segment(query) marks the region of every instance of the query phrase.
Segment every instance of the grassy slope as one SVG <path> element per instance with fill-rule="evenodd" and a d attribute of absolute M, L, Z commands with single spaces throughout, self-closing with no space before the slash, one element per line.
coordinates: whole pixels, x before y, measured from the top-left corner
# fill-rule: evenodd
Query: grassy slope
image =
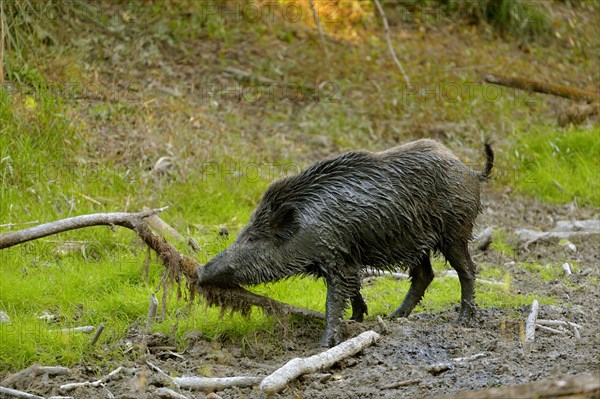
<path fill-rule="evenodd" d="M 370 10 L 342 10 L 347 19 L 326 25 L 329 33 L 338 40 L 329 43 L 329 57 L 325 57 L 311 25 L 276 19 L 262 23 L 202 18 L 202 8 L 167 1 L 149 9 L 132 3 L 119 7 L 121 18 L 98 18 L 109 30 L 85 23 L 86 32 L 64 47 L 40 48 L 38 58 L 33 57 L 21 79 L 25 83 L 76 84 L 77 90 L 59 93 L 29 88 L 12 95 L 0 90 L 0 224 L 45 221 L 93 212 L 137 210 L 144 206 L 173 206 L 163 217 L 183 233 L 196 238 L 204 248 L 199 260 L 204 261 L 228 244 L 217 237 L 218 225 L 226 225 L 235 236 L 270 181 L 315 160 L 347 148 L 381 149 L 415 137 L 433 136 L 448 142 L 466 161 L 479 165 L 479 149 L 483 126 L 498 137 L 498 188 L 506 185 L 557 203 L 577 198 L 580 204 L 598 204 L 598 187 L 587 183 L 598 167 L 598 129 L 558 130 L 544 97 L 532 96 L 528 102 L 511 91 L 480 86 L 474 65 L 489 65 L 494 70 L 540 75 L 560 82 L 590 87 L 598 83 L 597 62 L 586 54 L 599 43 L 586 41 L 587 16 L 580 12 L 579 31 L 564 22 L 555 28 L 576 42 L 571 48 L 566 39 L 547 44 L 529 44 L 527 52 L 519 50 L 515 41 L 502 41 L 484 26 L 476 28 L 454 24 L 448 28 L 437 24 L 394 28 L 396 42 L 415 85 L 426 93 L 409 92 L 394 68 Z M 82 360 L 93 362 L 122 356 L 119 342 L 133 321 L 144 318 L 149 298 L 160 280 L 161 266 L 153 261 L 147 281 L 140 271 L 145 252 L 131 232 L 98 227 L 59 235 L 0 252 L 0 308 L 10 315 L 12 324 L 0 324 L 0 370 L 19 369 L 33 362 L 70 364 Z M 337 95 L 321 91 L 319 100 L 288 101 L 279 93 L 272 100 L 240 101 L 221 95 L 199 96 L 198 89 L 213 83 L 240 84 L 221 73 L 229 65 L 286 82 L 331 82 Z M 269 334 L 277 333 L 275 321 L 256 312 L 249 321 L 236 316 L 219 319 L 217 310 L 176 303 L 172 294 L 167 318 L 155 328 L 171 335 L 174 324 L 178 343 L 188 330 L 202 330 L 207 337 L 247 337 L 260 329 Z M 324 311 L 324 284 L 307 279 L 296 279 L 256 288 L 265 295 L 298 305 Z M 385 280 L 364 289 L 373 316 L 393 310 L 409 285 Z M 458 281 L 447 278 L 434 281 L 419 310 L 438 310 L 458 303 Z M 509 288 L 480 286 L 479 305 L 512 307 L 531 302 L 531 297 L 512 293 Z M 48 332 L 55 328 L 106 323 L 100 346 L 89 348 L 86 336 Z M 536 161 L 536 185 L 512 177 L 512 164 L 521 170 Z M 167 174 L 149 170 L 160 156 L 175 157 L 176 167 Z M 58 317 L 52 326 L 36 318 L 45 311 Z M 541 56 L 559 70 L 531 66 Z M 92 87 L 91 94 L 110 94 L 108 102 L 82 92 L 81 87 Z M 495 275 L 494 269 L 483 264 L 484 272 L 500 281 L 511 277 Z M 82 244 L 74 250 L 64 247 L 65 240 Z M 498 64 L 498 53 L 507 57 Z"/>

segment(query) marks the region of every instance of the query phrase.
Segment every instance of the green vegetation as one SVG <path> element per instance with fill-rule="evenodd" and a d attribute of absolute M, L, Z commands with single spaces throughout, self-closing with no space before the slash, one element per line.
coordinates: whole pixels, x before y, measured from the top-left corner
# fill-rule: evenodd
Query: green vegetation
<path fill-rule="evenodd" d="M 400 1 L 398 5 L 410 8 L 414 15 L 422 15 L 426 17 L 439 16 L 439 9 L 449 18 L 462 19 L 471 23 L 487 22 L 502 34 L 508 34 L 526 39 L 533 39 L 546 37 L 550 31 L 551 24 L 549 16 L 541 3 L 521 0 L 479 0 L 466 2 L 446 0 L 418 0 L 416 1 Z"/>
<path fill-rule="evenodd" d="M 26 222 L 45 222 L 82 214 L 170 206 L 162 217 L 185 235 L 195 238 L 204 250 L 195 256 L 203 263 L 229 244 L 246 221 L 270 181 L 296 171 L 313 161 L 348 148 L 382 149 L 417 137 L 430 136 L 444 140 L 471 164 L 481 165 L 480 150 L 474 155 L 462 149 L 480 147 L 484 134 L 495 133 L 507 140 L 498 144 L 497 181 L 490 183 L 497 192 L 508 188 L 555 203 L 576 199 L 580 205 L 598 205 L 598 127 L 562 129 L 547 125 L 554 112 L 539 102 L 525 103 L 508 90 L 497 89 L 491 97 L 487 86 L 473 83 L 479 77 L 463 65 L 495 64 L 501 51 L 518 71 L 531 71 L 531 59 L 510 56 L 514 43 L 479 38 L 467 21 L 456 23 L 459 40 L 437 37 L 438 43 L 415 28 L 409 39 L 397 41 L 407 55 L 405 61 L 418 91 L 408 91 L 389 58 L 373 7 L 363 2 L 345 1 L 333 20 L 322 14 L 330 55 L 325 57 L 310 14 L 304 13 L 301 25 L 277 17 L 264 23 L 228 20 L 202 9 L 200 1 L 115 2 L 118 6 L 92 10 L 66 7 L 84 7 L 87 2 L 18 0 L 3 3 L 8 47 L 3 59 L 9 85 L 0 85 L 0 234 L 27 227 Z M 131 231 L 98 227 L 64 233 L 0 251 L 0 308 L 10 316 L 12 323 L 0 323 L 0 371 L 16 370 L 33 363 L 56 364 L 99 363 L 127 356 L 120 343 L 134 322 L 143 329 L 150 294 L 156 291 L 163 268 L 153 257 L 147 278 L 142 271 L 146 251 Z M 171 289 L 166 317 L 153 327 L 183 348 L 187 332 L 199 329 L 208 340 L 240 339 L 248 350 L 278 351 L 277 339 L 259 340 L 287 333 L 280 323 L 256 310 L 248 320 L 236 315 L 219 318 L 219 310 L 179 301 Z M 198 99 L 203 84 L 224 79 L 223 70 L 232 65 L 286 83 L 328 82 L 320 88 L 321 98 L 290 101 L 277 96 L 252 103 L 229 100 L 219 96 Z M 324 311 L 324 282 L 297 278 L 254 288 L 256 292 L 298 306 Z M 481 307 L 511 308 L 531 303 L 531 295 L 518 295 L 510 290 L 510 276 L 500 269 L 483 268 L 481 277 L 507 283 L 503 286 L 479 284 L 477 299 Z M 393 311 L 408 289 L 408 283 L 383 278 L 363 289 L 373 317 Z M 522 7 L 525 2 L 480 2 L 477 14 L 502 31 L 518 34 L 512 27 L 524 27 L 535 36 L 544 30 L 515 19 L 510 7 Z M 439 311 L 459 304 L 458 279 L 436 277 L 417 311 Z M 571 51 L 563 46 L 534 48 L 535 56 L 580 63 L 588 46 L 577 42 Z M 102 323 L 108 326 L 96 347 L 89 347 L 88 336 L 51 330 Z M 509 257 L 515 252 L 498 232 L 492 248 Z M 156 170 L 152 167 L 161 156 L 174 158 L 174 169 Z M 105 97 L 92 95 L 115 92 L 116 82 L 129 89 L 128 82 L 137 82 L 137 88 Z M 528 265 L 541 279 L 556 278 L 544 266 Z M 232 232 L 228 240 L 219 238 L 218 227 L 224 225 Z M 594 63 L 581 62 L 582 74 L 595 73 Z M 52 322 L 38 319 L 45 312 L 56 317 Z M 384 2 L 391 21 L 396 8 Z M 474 44 L 466 51 L 461 41 L 465 37 Z M 448 267 L 439 262 L 434 265 L 438 273 Z M 55 90 L 73 82 L 73 90 Z M 449 81 L 453 85 L 449 95 L 443 91 Z M 299 320 L 290 329 L 311 322 Z M 145 91 L 148 80 L 155 86 Z"/>
<path fill-rule="evenodd" d="M 589 129 L 575 128 L 561 130 L 553 128 L 541 128 L 515 134 L 513 147 L 508 162 L 515 164 L 513 181 L 508 183 L 515 186 L 518 191 L 537 197 L 552 203 L 565 203 L 575 200 L 580 205 L 587 205 L 600 206 L 600 182 L 598 178 L 600 170 L 600 129 L 597 125 Z"/>

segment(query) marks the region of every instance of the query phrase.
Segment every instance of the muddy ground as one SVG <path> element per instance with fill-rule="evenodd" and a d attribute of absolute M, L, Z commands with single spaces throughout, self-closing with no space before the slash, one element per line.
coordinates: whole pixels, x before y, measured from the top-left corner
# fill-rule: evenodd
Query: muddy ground
<path fill-rule="evenodd" d="M 407 319 L 387 322 L 391 333 L 382 337 L 377 344 L 321 373 L 303 376 L 275 397 L 288 398 L 418 398 L 551 379 L 580 374 L 599 375 L 600 302 L 597 281 L 600 271 L 600 236 L 571 239 L 577 248 L 577 252 L 569 252 L 555 241 L 535 243 L 509 257 L 496 251 L 479 252 L 474 250 L 476 261 L 503 265 L 513 276 L 512 291 L 524 293 L 535 293 L 556 298 L 558 305 L 542 305 L 538 318 L 568 320 L 581 325 L 581 339 L 577 340 L 571 335 L 559 335 L 537 330 L 533 352 L 525 357 L 523 353 L 524 322 L 530 311 L 529 305 L 516 309 L 480 309 L 475 323 L 469 328 L 456 324 L 458 306 L 434 314 L 426 312 L 412 315 Z M 190 332 L 189 346 L 175 355 L 166 348 L 174 343 L 156 334 L 148 340 L 149 355 L 133 358 L 121 365 L 138 369 L 98 388 L 79 388 L 69 394 L 76 398 L 156 398 L 155 389 L 168 383 L 145 364 L 146 360 L 172 375 L 208 375 L 212 377 L 239 376 L 266 376 L 292 358 L 309 356 L 323 350 L 316 346 L 323 329 L 322 323 L 297 320 L 282 320 L 280 325 L 282 340 L 279 348 L 273 348 L 272 338 L 256 335 L 254 344 L 235 342 L 210 342 L 202 337 L 201 332 Z M 504 194 L 489 192 L 484 194 L 485 209 L 479 220 L 479 228 L 490 226 L 506 231 L 509 241 L 514 228 L 523 227 L 547 230 L 558 220 L 598 218 L 598 209 L 580 209 L 573 205 L 554 206 Z M 45 396 L 59 395 L 58 386 L 68 382 L 94 380 L 111 369 L 93 370 L 83 366 L 74 369 L 70 376 L 45 377 L 20 382 L 12 387 Z M 579 270 L 569 277 L 548 282 L 518 266 L 524 262 L 553 263 L 566 257 L 579 265 Z M 226 389 L 215 393 L 222 398 L 259 398 L 265 396 L 255 387 Z M 346 324 L 346 333 L 349 338 L 369 329 L 380 330 L 372 314 L 366 322 Z M 201 391 L 181 391 L 187 398 L 203 398 L 210 394 Z M 473 361 L 458 362 L 452 359 L 483 353 Z M 142 341 L 135 333 L 131 338 L 135 341 Z M 271 348 L 262 348 L 263 342 Z"/>

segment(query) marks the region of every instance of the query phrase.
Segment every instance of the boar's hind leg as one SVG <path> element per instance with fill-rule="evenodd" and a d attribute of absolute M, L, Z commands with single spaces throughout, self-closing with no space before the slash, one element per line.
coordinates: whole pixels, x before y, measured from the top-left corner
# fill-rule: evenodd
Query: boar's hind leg
<path fill-rule="evenodd" d="M 361 285 L 362 274 L 360 269 L 357 274 L 357 281 L 356 290 L 354 294 L 350 298 L 352 309 L 352 314 L 351 319 L 360 322 L 364 321 L 364 315 L 368 313 L 368 308 L 360 291 Z"/>
<path fill-rule="evenodd" d="M 364 315 L 368 313 L 368 308 L 361 293 L 360 294 L 360 288 L 351 298 L 352 314 L 351 319 L 360 322 L 364 321 Z"/>
<path fill-rule="evenodd" d="M 447 245 L 444 251 L 444 255 L 451 265 L 457 272 L 461 287 L 461 307 L 458 321 L 462 324 L 467 323 L 475 313 L 476 309 L 474 294 L 474 287 L 476 267 L 472 260 L 468 251 L 468 247 L 467 242 L 454 242 L 453 244 Z"/>
<path fill-rule="evenodd" d="M 422 298 L 426 289 L 433 279 L 434 275 L 428 252 L 422 258 L 420 264 L 411 266 L 409 273 L 411 280 L 411 285 L 401 305 L 389 316 L 390 318 L 407 317 Z"/>

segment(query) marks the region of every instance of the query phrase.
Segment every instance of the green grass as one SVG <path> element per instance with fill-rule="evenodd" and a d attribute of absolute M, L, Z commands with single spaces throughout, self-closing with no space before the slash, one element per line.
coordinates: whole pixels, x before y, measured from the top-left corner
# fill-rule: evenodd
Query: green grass
<path fill-rule="evenodd" d="M 510 176 L 508 176 L 507 183 L 514 185 L 518 191 L 552 203 L 567 203 L 574 200 L 580 205 L 587 205 L 600 206 L 600 145 L 600 127 L 597 125 L 591 128 L 580 128 L 560 129 L 540 128 L 526 132 L 518 132 L 515 136 L 508 162 L 515 165 Z"/>

